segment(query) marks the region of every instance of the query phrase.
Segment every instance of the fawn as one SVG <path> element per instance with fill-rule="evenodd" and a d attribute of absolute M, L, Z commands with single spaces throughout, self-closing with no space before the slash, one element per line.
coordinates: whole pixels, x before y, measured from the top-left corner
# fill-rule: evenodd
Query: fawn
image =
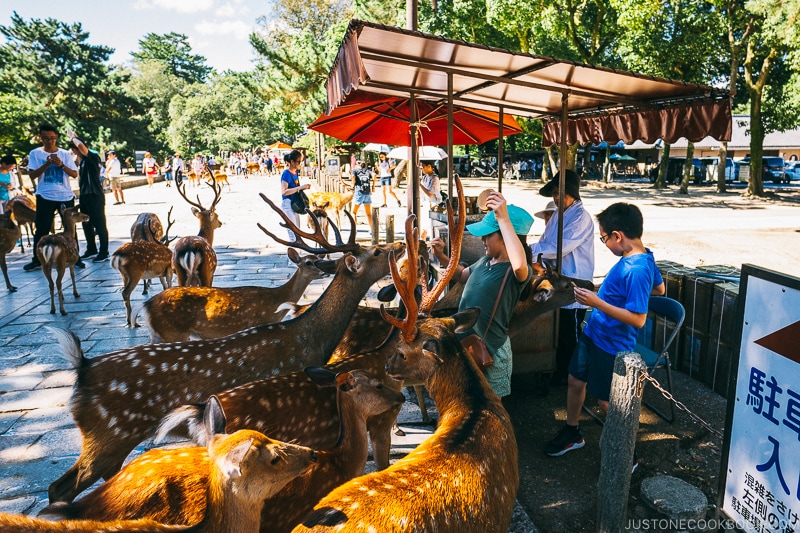
<path fill-rule="evenodd" d="M 13 219 L 10 212 L 0 214 L 0 264 L 8 292 L 14 292 L 18 289 L 11 284 L 7 270 L 6 255 L 12 252 L 16 245 L 17 241 L 21 239 L 21 233 L 20 228 Z"/>
<path fill-rule="evenodd" d="M 40 531 L 45 532 L 84 531 L 189 531 L 201 533 L 257 532 L 260 524 L 260 512 L 264 500 L 284 487 L 289 481 L 304 472 L 318 460 L 316 452 L 306 447 L 275 441 L 258 432 L 244 429 L 231 435 L 221 435 L 225 425 L 224 415 L 212 396 L 204 425 L 212 435 L 207 447 L 150 450 L 131 462 L 113 478 L 98 488 L 96 492 L 110 497 L 102 500 L 105 508 L 95 510 L 101 517 L 96 520 L 70 520 L 53 522 L 24 516 L 0 515 L 0 530 L 7 533 Z M 185 481 L 190 483 L 200 477 L 204 478 L 202 485 L 195 483 L 192 490 L 202 491 L 202 504 L 190 497 L 176 503 L 171 493 L 163 488 L 163 479 L 182 476 L 198 469 L 203 470 L 203 475 Z M 170 516 L 164 511 L 170 503 L 195 508 L 191 521 L 173 522 L 187 524 L 179 528 L 161 523 L 170 521 Z M 79 501 L 73 506 L 54 505 L 42 511 L 44 515 L 76 516 L 81 505 Z M 123 519 L 112 518 L 113 510 L 117 505 L 136 510 Z"/>
<path fill-rule="evenodd" d="M 66 330 L 56 330 L 63 354 L 79 372 L 70 406 L 75 421 L 83 436 L 82 452 L 77 462 L 49 487 L 50 502 L 70 500 L 100 477 L 108 477 L 118 471 L 128 453 L 151 432 L 168 411 L 180 405 L 199 401 L 213 393 L 262 377 L 325 363 L 346 327 L 359 302 L 372 284 L 388 273 L 387 253 L 401 254 L 405 247 L 401 242 L 361 248 L 355 241 L 355 231 L 351 231 L 349 242 L 343 244 L 337 227 L 337 244 L 331 244 L 318 232 L 308 234 L 297 228 L 276 205 L 267 199 L 267 203 L 292 227 L 296 240 L 289 244 L 313 253 L 350 252 L 336 261 L 317 261 L 318 268 L 336 275 L 323 294 L 306 313 L 294 320 L 254 327 L 220 339 L 140 346 L 116 351 L 90 359 L 84 358 L 78 338 Z M 303 241 L 303 237 L 310 238 L 325 247 L 314 249 Z M 348 214 L 353 230 L 356 225 Z"/>
<path fill-rule="evenodd" d="M 80 295 L 77 290 L 74 271 L 75 265 L 79 259 L 79 251 L 76 236 L 76 225 L 80 222 L 86 222 L 90 219 L 86 214 L 79 212 L 79 207 L 76 206 L 60 210 L 63 227 L 63 232 L 56 234 L 51 234 L 41 238 L 37 245 L 37 256 L 40 262 L 43 273 L 49 284 L 51 309 L 50 313 L 55 315 L 55 305 L 54 288 L 57 288 L 59 300 L 59 310 L 62 315 L 66 315 L 62 286 L 62 279 L 67 268 L 69 269 L 73 290 L 74 297 L 79 299 Z M 53 267 L 57 272 L 55 287 L 52 277 Z"/>

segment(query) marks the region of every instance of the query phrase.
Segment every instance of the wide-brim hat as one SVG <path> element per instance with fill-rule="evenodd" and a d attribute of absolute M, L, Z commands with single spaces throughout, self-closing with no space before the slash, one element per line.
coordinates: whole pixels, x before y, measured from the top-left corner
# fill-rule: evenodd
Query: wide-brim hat
<path fill-rule="evenodd" d="M 521 235 L 527 235 L 534 221 L 533 217 L 526 210 L 514 205 L 508 205 L 507 207 L 509 218 L 516 234 Z M 489 235 L 500 230 L 494 211 L 491 211 L 485 215 L 481 221 L 467 225 L 466 228 L 470 233 L 476 236 L 481 237 Z"/>
<path fill-rule="evenodd" d="M 574 198 L 579 199 L 580 197 L 580 178 L 574 170 L 568 169 L 565 172 L 565 192 Z M 560 173 L 557 173 L 552 180 L 542 187 L 539 192 L 541 196 L 551 197 L 555 194 L 557 194 L 560 178 Z"/>
<path fill-rule="evenodd" d="M 533 216 L 537 218 L 544 219 L 546 214 L 555 212 L 557 209 L 555 202 L 551 200 L 546 204 L 545 208 L 533 214 Z"/>

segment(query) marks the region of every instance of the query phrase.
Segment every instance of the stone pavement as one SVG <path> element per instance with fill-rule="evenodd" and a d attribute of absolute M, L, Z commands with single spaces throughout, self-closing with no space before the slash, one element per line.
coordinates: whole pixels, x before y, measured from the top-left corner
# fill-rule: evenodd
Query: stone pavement
<path fill-rule="evenodd" d="M 75 270 L 80 299 L 73 298 L 68 272 L 63 282 L 67 316 L 49 314 L 49 290 L 41 271 L 24 272 L 22 266 L 33 257 L 27 243 L 24 255 L 17 249 L 7 256 L 11 281 L 19 290 L 10 294 L 0 287 L 0 512 L 35 514 L 46 505 L 48 485 L 71 467 L 79 454 L 81 438 L 67 407 L 76 375 L 61 356 L 54 338 L 44 326 L 51 325 L 70 329 L 79 336 L 82 348 L 88 357 L 148 342 L 147 328 L 126 329 L 120 276 L 108 263 L 86 262 L 86 268 Z M 257 195 L 261 192 L 273 199 L 279 198 L 279 178 L 275 176 L 256 176 L 246 180 L 240 177 L 232 178 L 232 186 L 225 189 L 217 210 L 223 226 L 216 231 L 214 239 L 218 262 L 214 283 L 217 287 L 248 285 L 276 286 L 286 282 L 296 268 L 286 257 L 284 246 L 276 244 L 256 227 L 257 221 L 280 236 L 279 218 Z M 124 190 L 127 204 L 115 206 L 111 194 L 106 209 L 111 240 L 110 252 L 129 239 L 130 226 L 140 212 L 155 212 L 166 226 L 167 210 L 174 205 L 172 236 L 197 234 L 198 224 L 187 205 L 174 188 L 158 182 L 154 187 L 141 186 Z M 393 456 L 402 456 L 431 433 L 432 427 L 414 424 L 421 419 L 415 403 L 407 402 L 399 419 L 408 435 L 404 438 L 394 437 Z M 537 530 L 518 504 L 510 531 L 523 533 Z M 322 293 L 327 280 L 312 282 L 304 297 L 312 302 Z M 205 206 L 213 197 L 208 187 L 189 189 L 190 198 L 198 195 Z M 389 208 L 381 211 L 395 214 L 395 228 L 401 230 L 405 209 Z M 367 240 L 369 235 L 362 210 L 358 238 Z M 138 288 L 132 295 L 133 311 L 146 299 Z M 148 448 L 146 441 L 134 451 L 132 457 Z M 83 231 L 79 230 L 81 250 L 85 249 Z M 375 304 L 372 291 L 366 299 Z M 161 290 L 157 282 L 151 295 Z M 436 417 L 435 406 L 428 407 Z M 379 285 L 392 282 L 386 278 Z"/>

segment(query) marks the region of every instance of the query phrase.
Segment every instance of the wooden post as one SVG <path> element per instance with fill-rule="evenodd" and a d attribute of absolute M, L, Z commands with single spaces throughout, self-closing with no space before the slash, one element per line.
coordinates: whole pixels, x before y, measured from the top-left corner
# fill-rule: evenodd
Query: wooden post
<path fill-rule="evenodd" d="M 597 531 L 601 533 L 621 533 L 625 528 L 625 523 L 635 442 L 639 424 L 642 388 L 643 383 L 640 379 L 646 367 L 640 355 L 634 352 L 622 352 L 616 356 L 610 394 L 609 407 L 600 441 L 601 455 L 601 468 L 598 481 L 597 524 Z"/>
<path fill-rule="evenodd" d="M 371 216 L 370 225 L 371 233 L 372 245 L 377 245 L 379 242 L 379 218 L 380 208 L 376 207 L 372 209 Z"/>
<path fill-rule="evenodd" d="M 394 215 L 391 214 L 386 216 L 385 231 L 385 243 L 391 243 L 395 242 L 394 229 Z"/>

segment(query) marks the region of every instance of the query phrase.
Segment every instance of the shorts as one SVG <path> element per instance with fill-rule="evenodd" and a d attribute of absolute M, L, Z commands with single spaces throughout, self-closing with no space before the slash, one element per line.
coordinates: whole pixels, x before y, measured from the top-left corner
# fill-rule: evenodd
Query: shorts
<path fill-rule="evenodd" d="M 354 193 L 353 200 L 355 204 L 360 205 L 370 205 L 372 202 L 370 193 L 363 193 L 357 188 Z"/>
<path fill-rule="evenodd" d="M 597 399 L 607 401 L 609 400 L 611 384 L 616 356 L 608 353 L 597 347 L 590 338 L 582 333 L 570 361 L 569 368 L 569 374 L 579 380 L 587 383 L 587 391 Z"/>
<path fill-rule="evenodd" d="M 115 178 L 111 178 L 111 183 L 112 189 L 120 189 L 122 188 L 122 184 L 121 179 L 120 177 L 113 177 Z"/>
<path fill-rule="evenodd" d="M 391 176 L 387 176 L 385 177 L 381 177 L 380 179 L 382 187 L 383 186 L 391 186 L 392 184 L 392 178 Z"/>

